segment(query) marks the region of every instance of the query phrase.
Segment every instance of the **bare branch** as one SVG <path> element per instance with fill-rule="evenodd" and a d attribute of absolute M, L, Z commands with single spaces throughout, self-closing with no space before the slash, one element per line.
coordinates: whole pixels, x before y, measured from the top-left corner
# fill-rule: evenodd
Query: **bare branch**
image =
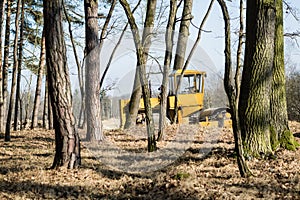
<path fill-rule="evenodd" d="M 296 12 L 295 8 L 292 7 L 287 1 L 283 1 L 283 3 L 284 3 L 286 7 L 286 11 L 287 13 L 291 13 L 294 18 L 298 21 L 299 21 L 299 19 L 297 15 L 297 10 Z"/>

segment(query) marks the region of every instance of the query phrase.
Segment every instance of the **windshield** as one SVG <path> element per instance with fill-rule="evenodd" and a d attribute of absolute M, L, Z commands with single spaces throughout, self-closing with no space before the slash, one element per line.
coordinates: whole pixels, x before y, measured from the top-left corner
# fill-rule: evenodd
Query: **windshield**
<path fill-rule="evenodd" d="M 199 74 L 192 74 L 188 75 L 184 75 L 182 78 L 178 92 L 179 94 L 196 93 L 202 92 L 202 86 L 201 75 Z M 180 83 L 179 82 L 180 76 L 181 75 L 176 76 L 176 84 Z"/>

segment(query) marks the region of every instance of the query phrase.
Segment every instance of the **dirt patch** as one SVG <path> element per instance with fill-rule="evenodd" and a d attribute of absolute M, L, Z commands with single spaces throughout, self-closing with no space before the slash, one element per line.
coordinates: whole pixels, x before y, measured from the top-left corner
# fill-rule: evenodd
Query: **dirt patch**
<path fill-rule="evenodd" d="M 82 167 L 75 170 L 48 170 L 52 163 L 54 155 L 54 131 L 39 130 L 35 131 L 20 131 L 12 133 L 12 142 L 3 142 L 3 135 L 0 135 L 0 199 L 300 199 L 300 176 L 299 172 L 300 160 L 300 149 L 294 151 L 279 150 L 276 154 L 276 159 L 268 160 L 261 160 L 253 159 L 248 162 L 251 169 L 256 176 L 246 179 L 240 178 L 233 150 L 234 143 L 231 131 L 227 129 L 222 130 L 221 134 L 211 140 L 212 148 L 202 156 L 198 156 L 203 150 L 203 146 L 208 140 L 205 136 L 205 130 L 198 129 L 190 147 L 180 157 L 170 164 L 154 172 L 140 173 L 133 174 L 114 169 L 102 163 L 83 145 L 82 152 Z M 135 137 L 111 130 L 105 135 L 119 147 L 139 153 L 146 149 L 147 142 L 143 137 Z M 300 124 L 292 121 L 291 129 L 296 135 L 300 133 Z M 161 149 L 172 139 L 172 135 L 167 135 L 164 142 L 157 144 Z"/>

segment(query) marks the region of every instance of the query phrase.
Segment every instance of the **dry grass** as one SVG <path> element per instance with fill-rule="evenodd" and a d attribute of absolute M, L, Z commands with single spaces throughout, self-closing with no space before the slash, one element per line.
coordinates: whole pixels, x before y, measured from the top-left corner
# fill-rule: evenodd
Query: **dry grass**
<path fill-rule="evenodd" d="M 299 173 L 300 159 L 300 148 L 295 152 L 281 150 L 277 151 L 277 158 L 272 160 L 249 160 L 249 165 L 256 176 L 248 179 L 240 178 L 233 153 L 233 142 L 232 133 L 228 130 L 224 130 L 212 150 L 204 157 L 198 157 L 203 142 L 202 132 L 198 132 L 192 145 L 185 154 L 175 162 L 159 171 L 141 174 L 132 174 L 114 170 L 95 159 L 84 146 L 82 150 L 82 165 L 80 169 L 72 170 L 47 170 L 51 166 L 54 155 L 54 136 L 53 131 L 38 130 L 30 131 L 12 132 L 12 142 L 3 142 L 3 135 L 1 135 L 0 148 L 0 199 L 256 199 L 260 198 L 267 199 L 300 199 L 300 177 Z M 112 139 L 117 138 L 116 143 L 124 148 L 129 146 L 127 140 L 120 140 L 121 134 L 111 132 L 106 135 Z M 127 139 L 132 142 L 131 148 L 144 149 L 146 144 L 145 140 Z M 292 123 L 291 127 L 298 141 L 300 136 L 300 123 Z"/>

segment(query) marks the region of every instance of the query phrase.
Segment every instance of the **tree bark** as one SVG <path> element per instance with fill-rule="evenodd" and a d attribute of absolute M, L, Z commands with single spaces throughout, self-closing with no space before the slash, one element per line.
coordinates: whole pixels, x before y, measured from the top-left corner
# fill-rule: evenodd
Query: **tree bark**
<path fill-rule="evenodd" d="M 136 69 L 135 76 L 134 84 L 129 105 L 129 111 L 127 115 L 126 116 L 126 120 L 124 128 L 129 128 L 136 123 L 136 119 L 139 107 L 140 98 L 142 93 L 142 88 L 141 81 L 139 65 L 138 65 Z M 148 57 L 149 50 L 151 45 L 151 41 L 155 17 L 157 0 L 153 0 L 151 1 L 147 1 L 147 7 L 145 20 L 144 25 L 142 40 L 143 50 L 145 62 L 145 66 L 146 65 Z"/>
<path fill-rule="evenodd" d="M 46 56 L 49 92 L 53 110 L 55 135 L 56 150 L 52 168 L 55 168 L 63 166 L 72 169 L 76 167 L 80 164 L 80 143 L 75 120 L 73 113 L 72 104 L 71 88 L 66 57 L 66 47 L 64 39 L 63 28 L 62 23 L 63 19 L 62 14 L 62 0 L 52 1 L 44 1 L 44 16 Z"/>
<path fill-rule="evenodd" d="M 257 1 L 247 1 L 246 32 L 246 41 L 244 66 L 242 76 L 241 90 L 239 109 L 239 116 L 241 120 L 241 129 L 244 142 L 245 153 L 250 156 L 258 156 L 272 152 L 270 140 L 270 96 L 272 81 L 272 70 L 274 57 L 275 19 L 274 0 L 269 0 L 267 1 L 259 0 Z"/>
<path fill-rule="evenodd" d="M 154 123 L 152 113 L 152 109 L 150 101 L 150 92 L 146 75 L 146 63 L 147 61 L 146 56 L 146 52 L 148 53 L 151 43 L 151 38 L 152 30 L 154 22 L 154 16 L 156 5 L 156 1 L 147 1 L 147 8 L 146 19 L 144 27 L 149 27 L 149 31 L 144 29 L 143 36 L 143 40 L 141 40 L 138 32 L 138 28 L 135 22 L 135 19 L 130 9 L 129 3 L 125 0 L 119 0 L 124 9 L 130 25 L 135 44 L 136 49 L 137 61 L 137 67 L 139 74 L 145 108 L 146 116 L 147 131 L 148 139 L 148 152 L 156 151 L 156 143 L 154 131 Z M 144 47 L 145 49 L 147 51 L 144 51 Z M 145 46 L 142 45 L 145 44 Z"/>
<path fill-rule="evenodd" d="M 84 95 L 85 97 L 84 85 L 84 81 L 82 77 L 82 71 L 81 64 L 80 64 L 77 51 L 76 46 L 73 35 L 71 19 L 70 18 L 65 7 L 64 2 L 63 4 L 64 14 L 65 14 L 68 24 L 68 29 L 72 46 L 74 57 L 76 63 L 77 69 L 77 75 L 78 81 L 81 97 L 81 104 L 80 113 L 78 119 L 78 127 L 81 127 L 81 121 L 82 113 L 84 113 L 85 108 Z"/>
<path fill-rule="evenodd" d="M 280 146 L 291 150 L 295 150 L 298 145 L 293 136 L 289 128 L 288 121 L 288 116 L 287 109 L 285 76 L 284 53 L 284 45 L 283 22 L 283 2 L 284 1 L 280 0 L 275 1 L 276 5 L 276 16 L 274 48 L 274 58 L 272 78 L 271 99 L 270 105 L 271 109 L 271 141 L 272 149 L 275 150 Z"/>
<path fill-rule="evenodd" d="M 164 133 L 165 126 L 166 124 L 167 108 L 168 88 L 169 72 L 172 59 L 173 43 L 175 27 L 175 22 L 177 10 L 177 5 L 176 0 L 170 0 L 170 8 L 168 21 L 165 38 L 166 48 L 164 62 L 164 66 L 162 84 L 160 88 L 161 95 L 160 104 L 159 126 L 159 130 L 157 139 L 158 141 L 162 140 Z"/>
<path fill-rule="evenodd" d="M 49 95 L 48 90 L 48 85 L 47 74 L 46 76 L 45 88 L 44 97 L 44 101 L 43 116 L 43 128 L 45 129 L 49 129 L 49 119 L 47 118 L 49 118 L 48 114 L 49 116 L 48 107 L 49 102 L 48 99 Z"/>
<path fill-rule="evenodd" d="M 176 53 L 174 64 L 174 68 L 175 70 L 180 69 L 182 69 L 185 61 L 185 57 L 187 45 L 187 43 L 189 35 L 189 29 L 190 23 L 193 17 L 192 14 L 193 0 L 184 0 L 184 6 L 182 14 L 178 39 Z"/>
<path fill-rule="evenodd" d="M 98 33 L 99 30 L 97 21 L 98 13 L 98 0 L 84 0 L 85 17 L 86 25 L 85 23 L 86 46 L 86 55 L 87 53 L 86 61 L 85 70 L 86 84 L 85 82 L 86 97 L 85 95 L 86 105 L 87 129 L 87 133 L 86 138 L 88 141 L 99 140 L 103 140 L 102 129 L 101 116 L 100 93 L 100 60 L 99 56 L 100 53 Z"/>
<path fill-rule="evenodd" d="M 38 117 L 40 102 L 41 95 L 42 81 L 44 73 L 45 63 L 45 51 L 46 53 L 45 44 L 45 34 L 43 29 L 43 32 L 41 42 L 41 48 L 39 65 L 37 81 L 35 94 L 33 111 L 32 118 L 31 129 L 33 129 L 37 127 L 38 121 Z"/>
<path fill-rule="evenodd" d="M 5 10 L 6 0 L 4 0 L 0 2 L 0 33 L 1 37 L 0 44 L 0 133 L 4 133 L 4 124 L 3 107 L 3 69 L 2 60 L 3 62 L 2 55 L 2 49 L 3 45 L 2 41 L 3 27 L 4 18 Z"/>
<path fill-rule="evenodd" d="M 14 129 L 16 132 L 18 124 L 19 106 L 20 93 L 22 70 L 23 49 L 24 33 L 25 14 L 25 2 L 26 1 L 22 0 L 22 7 L 20 31 L 20 39 L 18 61 L 17 73 L 17 77 L 16 96 L 15 104 L 14 121 Z M 21 112 L 23 111 L 20 108 Z"/>
<path fill-rule="evenodd" d="M 9 55 L 10 43 L 10 35 L 11 7 L 11 0 L 7 0 L 7 4 L 6 21 L 5 35 L 4 52 L 4 59 L 2 71 L 2 95 L 3 99 L 0 109 L 1 113 L 0 114 L 0 131 L 4 133 L 5 131 L 4 119 L 6 118 L 7 98 L 8 93 L 7 89 L 8 81 Z M 5 140 L 10 140 L 10 138 L 6 138 Z"/>
<path fill-rule="evenodd" d="M 14 40 L 13 57 L 13 70 L 11 88 L 10 99 L 8 111 L 7 116 L 6 126 L 5 133 L 5 141 L 10 141 L 11 135 L 10 133 L 11 129 L 11 120 L 13 112 L 13 107 L 15 103 L 15 97 L 16 83 L 17 77 L 18 57 L 18 47 L 19 27 L 19 21 L 21 4 L 21 0 L 18 0 L 17 3 L 17 7 L 15 23 L 15 36 Z"/>
<path fill-rule="evenodd" d="M 240 58 L 242 49 L 243 37 L 243 31 L 244 27 L 243 22 L 243 0 L 240 0 L 240 22 L 239 41 L 237 57 L 237 64 L 235 76 L 235 84 L 233 83 L 232 74 L 231 47 L 230 17 L 228 11 L 226 4 L 223 0 L 218 0 L 218 2 L 221 7 L 225 24 L 225 52 L 224 50 L 225 58 L 225 64 L 224 83 L 224 87 L 229 101 L 231 112 L 232 125 L 234 137 L 235 145 L 235 151 L 237 154 L 237 161 L 240 174 L 243 177 L 248 177 L 252 175 L 252 173 L 248 167 L 244 157 L 243 145 L 241 135 L 240 121 L 238 113 L 238 100 L 240 92 L 240 86 L 239 79 L 241 66 L 240 63 Z"/>

